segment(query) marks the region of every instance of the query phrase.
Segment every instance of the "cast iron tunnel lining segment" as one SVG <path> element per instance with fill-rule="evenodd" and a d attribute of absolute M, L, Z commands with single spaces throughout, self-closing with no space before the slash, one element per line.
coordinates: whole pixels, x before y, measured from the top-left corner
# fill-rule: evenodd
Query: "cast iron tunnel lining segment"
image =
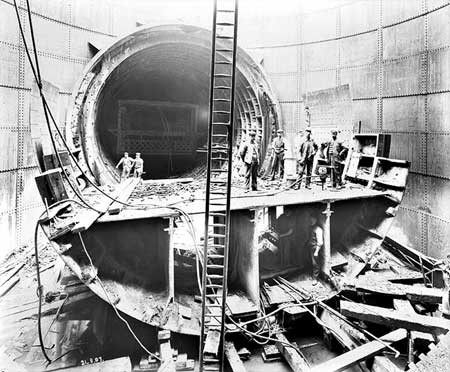
<path fill-rule="evenodd" d="M 101 183 L 117 183 L 118 173 L 114 166 L 121 155 L 120 150 L 128 151 L 133 157 L 135 152 L 143 153 L 148 178 L 163 178 L 187 172 L 197 165 L 195 161 L 196 150 L 206 144 L 209 70 L 211 51 L 211 32 L 198 27 L 178 25 L 168 25 L 153 27 L 144 27 L 116 41 L 95 56 L 86 68 L 72 95 L 72 103 L 68 113 L 66 133 L 79 135 L 85 161 L 90 173 Z M 257 126 L 262 145 L 261 154 L 265 153 L 265 146 L 270 138 L 273 118 L 280 118 L 279 106 L 264 73 L 246 52 L 238 48 L 236 75 L 236 95 L 234 136 L 239 136 L 243 127 Z M 124 107 L 126 124 L 122 131 L 127 134 L 121 146 L 118 140 L 119 107 Z M 267 97 L 272 111 L 271 115 L 255 115 L 260 113 L 262 95 Z M 219 59 L 230 59 L 230 52 L 218 52 Z M 145 147 L 159 146 L 160 151 L 151 151 L 146 156 Z M 220 49 L 229 49 L 229 41 L 220 41 Z M 183 120 L 194 127 L 190 132 L 183 127 Z M 143 106 L 141 115 L 134 116 L 139 105 Z M 219 97 L 217 103 L 228 104 L 223 97 Z M 206 164 L 204 154 L 196 158 Z M 219 83 L 228 77 L 218 78 Z M 182 118 L 191 115 L 189 121 Z M 178 126 L 172 124 L 178 120 Z"/>

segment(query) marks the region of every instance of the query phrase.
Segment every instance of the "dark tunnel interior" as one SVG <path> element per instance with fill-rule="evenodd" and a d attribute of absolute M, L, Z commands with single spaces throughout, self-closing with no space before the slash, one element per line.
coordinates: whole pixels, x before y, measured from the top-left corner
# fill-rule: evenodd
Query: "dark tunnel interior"
<path fill-rule="evenodd" d="M 144 179 L 166 178 L 185 174 L 206 161 L 205 151 L 200 150 L 206 147 L 207 141 L 210 63 L 210 50 L 202 46 L 176 42 L 157 44 L 132 55 L 122 62 L 109 76 L 101 92 L 96 119 L 96 136 L 106 160 L 116 165 L 126 150 L 133 159 L 136 152 L 140 152 L 144 162 Z M 249 84 L 242 73 L 237 72 L 236 91 L 248 90 Z M 235 119 L 235 134 L 240 122 Z"/>

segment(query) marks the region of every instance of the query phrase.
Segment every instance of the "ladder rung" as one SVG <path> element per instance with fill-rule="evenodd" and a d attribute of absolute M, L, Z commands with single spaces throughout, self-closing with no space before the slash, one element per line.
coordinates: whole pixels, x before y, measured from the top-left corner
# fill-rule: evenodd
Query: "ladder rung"
<path fill-rule="evenodd" d="M 214 86 L 214 89 L 225 89 L 229 90 L 232 88 L 229 86 Z"/>
<path fill-rule="evenodd" d="M 222 114 L 231 114 L 231 112 L 229 111 L 219 110 L 215 110 L 217 111 L 213 111 L 213 113 Z"/>
<path fill-rule="evenodd" d="M 204 361 L 207 362 L 214 362 L 218 363 L 219 361 L 219 359 L 215 358 L 208 358 L 210 357 L 206 358 L 205 356 Z"/>
<path fill-rule="evenodd" d="M 214 184 L 223 184 L 228 182 L 225 180 L 211 180 L 210 182 Z"/>
<path fill-rule="evenodd" d="M 219 48 L 221 49 L 216 49 L 216 52 L 233 52 L 233 49 L 223 48 Z M 230 78 L 233 75 L 229 75 Z M 213 75 L 216 76 L 218 75 Z"/>
<path fill-rule="evenodd" d="M 206 266 L 208 267 L 206 268 L 217 269 L 222 269 L 224 266 L 223 265 L 211 264 Z"/>
<path fill-rule="evenodd" d="M 224 173 L 228 173 L 228 170 L 220 169 L 211 169 L 212 172 Z"/>
<path fill-rule="evenodd" d="M 213 101 L 222 102 L 231 102 L 231 101 L 230 99 L 222 98 L 214 98 Z"/>
<path fill-rule="evenodd" d="M 211 160 L 220 161 L 228 161 L 228 158 L 213 157 L 212 156 Z"/>
<path fill-rule="evenodd" d="M 226 225 L 224 224 L 216 223 L 214 223 L 212 224 L 207 225 L 210 227 L 226 227 Z"/>
<path fill-rule="evenodd" d="M 224 238 L 227 236 L 222 234 L 210 233 L 212 234 L 208 234 L 208 237 L 215 238 Z"/>
<path fill-rule="evenodd" d="M 220 304 L 207 304 L 206 306 L 209 308 L 220 308 L 223 306 Z"/>
<path fill-rule="evenodd" d="M 231 40 L 235 38 L 232 36 L 216 35 L 216 38 L 220 39 L 224 39 Z"/>
<path fill-rule="evenodd" d="M 207 278 L 214 279 L 223 279 L 223 275 L 213 274 L 207 274 L 207 276 L 206 274 Z"/>
<path fill-rule="evenodd" d="M 212 294 L 208 295 L 207 293 L 206 297 L 211 298 L 221 298 L 223 297 L 222 294 Z"/>
<path fill-rule="evenodd" d="M 222 248 L 220 249 L 224 248 L 224 245 L 222 244 L 209 244 L 208 247 L 213 248 Z"/>
<path fill-rule="evenodd" d="M 230 126 L 230 122 L 213 122 L 213 125 L 221 125 Z"/>
<path fill-rule="evenodd" d="M 203 367 L 203 371 L 209 372 L 220 371 L 220 367 L 218 366 L 210 366 L 206 365 Z"/>
<path fill-rule="evenodd" d="M 207 284 L 206 287 L 209 288 L 223 288 L 223 286 L 219 284 Z M 220 316 L 218 315 L 204 314 L 206 315 L 205 316 L 216 317 Z"/>
<path fill-rule="evenodd" d="M 223 138 L 227 138 L 228 136 L 228 134 L 212 134 L 213 137 Z"/>
<path fill-rule="evenodd" d="M 222 217 L 226 217 L 226 214 L 225 213 L 215 212 L 210 212 L 209 215 L 211 216 Z"/>
<path fill-rule="evenodd" d="M 234 10 L 224 9 L 218 9 L 215 11 L 223 13 L 232 13 L 236 12 Z"/>
<path fill-rule="evenodd" d="M 208 258 L 213 259 L 223 259 L 224 257 L 223 255 L 217 254 L 210 254 L 209 253 Z"/>
<path fill-rule="evenodd" d="M 232 63 L 228 61 L 215 61 L 215 65 L 216 64 L 231 65 Z"/>
<path fill-rule="evenodd" d="M 235 23 L 225 22 L 217 22 L 216 25 L 221 26 L 233 26 L 234 24 Z"/>

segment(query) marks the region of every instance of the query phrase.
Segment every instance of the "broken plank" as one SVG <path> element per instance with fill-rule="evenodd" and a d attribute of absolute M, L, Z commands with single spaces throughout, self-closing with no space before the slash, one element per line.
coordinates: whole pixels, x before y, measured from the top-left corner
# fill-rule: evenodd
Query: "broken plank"
<path fill-rule="evenodd" d="M 120 194 L 115 198 L 121 202 L 115 201 L 113 202 L 108 209 L 108 213 L 111 214 L 118 214 L 124 208 L 124 204 L 121 203 L 126 203 L 132 193 L 141 180 L 140 178 L 132 178 L 124 182 L 126 182 L 127 183 L 120 193 Z"/>
<path fill-rule="evenodd" d="M 220 341 L 220 334 L 219 330 L 213 329 L 208 330 L 204 348 L 204 353 L 213 354 L 213 355 L 217 355 L 219 347 Z"/>
<path fill-rule="evenodd" d="M 374 358 L 374 362 L 372 366 L 372 372 L 401 372 L 404 370 L 396 366 L 388 357 L 384 356 L 377 356 Z"/>
<path fill-rule="evenodd" d="M 361 280 L 357 280 L 352 283 L 345 286 L 345 290 L 351 290 L 370 293 L 376 293 L 399 298 L 407 298 L 413 301 L 438 304 L 438 303 L 442 303 L 442 297 L 444 292 L 440 289 L 436 288 L 430 288 L 418 285 L 416 286 L 392 283 L 387 281 L 379 281 L 377 282 Z"/>
<path fill-rule="evenodd" d="M 129 357 L 122 357 L 120 358 L 114 359 L 96 363 L 90 364 L 86 364 L 81 366 L 77 366 L 66 368 L 62 368 L 54 369 L 50 365 L 49 369 L 45 369 L 46 372 L 54 371 L 73 372 L 100 372 L 104 371 L 125 372 L 131 372 L 132 369 L 132 365 Z"/>
<path fill-rule="evenodd" d="M 309 365 L 302 355 L 292 347 L 288 347 L 289 341 L 281 332 L 274 337 L 280 342 L 275 342 L 278 349 L 290 366 L 294 372 L 305 372 L 311 370 Z"/>
<path fill-rule="evenodd" d="M 236 349 L 233 343 L 231 342 L 226 342 L 225 345 L 225 353 L 231 368 L 233 372 L 246 372 L 246 370 L 243 363 L 240 358 Z"/>
<path fill-rule="evenodd" d="M 433 317 L 416 314 L 417 315 L 402 312 L 400 311 L 388 309 L 376 306 L 367 305 L 345 301 L 340 301 L 341 313 L 345 316 L 352 317 L 361 320 L 396 328 L 405 328 L 409 330 L 421 331 L 430 333 L 437 332 L 447 332 L 450 328 L 450 321 L 442 318 Z"/>
<path fill-rule="evenodd" d="M 336 372 L 343 371 L 362 361 L 366 360 L 376 355 L 385 349 L 389 345 L 407 338 L 407 331 L 404 329 L 398 329 L 380 338 L 382 342 L 375 340 L 356 348 L 326 362 L 313 367 L 312 372 Z"/>
<path fill-rule="evenodd" d="M 406 314 L 413 314 L 413 315 L 417 314 L 410 302 L 407 300 L 395 299 L 393 300 L 394 308 L 397 310 L 402 312 Z M 434 342 L 434 338 L 431 334 L 417 331 L 410 332 L 413 339 L 422 339 L 430 342 Z"/>

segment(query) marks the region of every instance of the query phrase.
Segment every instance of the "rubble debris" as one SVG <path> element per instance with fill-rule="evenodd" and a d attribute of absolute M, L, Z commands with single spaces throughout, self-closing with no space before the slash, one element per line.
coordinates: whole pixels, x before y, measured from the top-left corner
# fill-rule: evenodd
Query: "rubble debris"
<path fill-rule="evenodd" d="M 287 338 L 281 333 L 279 333 L 274 336 L 279 342 L 276 343 L 277 348 L 286 360 L 294 372 L 306 372 L 310 371 L 310 367 L 308 363 L 304 357 L 296 350 L 292 347 L 288 346 L 289 342 Z"/>
<path fill-rule="evenodd" d="M 263 359 L 266 363 L 280 360 L 281 358 L 281 354 L 276 345 L 272 344 L 270 345 L 265 345 L 263 349 L 262 356 Z"/>
<path fill-rule="evenodd" d="M 380 338 L 382 342 L 376 340 L 372 341 L 342 354 L 326 362 L 318 365 L 313 368 L 310 372 L 336 372 L 343 371 L 358 363 L 376 355 L 393 343 L 403 340 L 407 337 L 407 331 L 404 329 L 398 329 Z"/>
<path fill-rule="evenodd" d="M 346 316 L 394 328 L 405 328 L 409 330 L 419 331 L 431 333 L 437 332 L 440 333 L 447 333 L 450 329 L 450 321 L 442 318 L 427 316 L 416 314 L 406 313 L 396 310 L 389 309 L 377 306 L 368 305 L 341 300 L 340 304 L 341 312 L 344 316 Z"/>
<path fill-rule="evenodd" d="M 234 345 L 232 342 L 226 342 L 225 345 L 224 350 L 232 371 L 235 372 L 246 372 L 246 369 L 238 354 Z"/>

